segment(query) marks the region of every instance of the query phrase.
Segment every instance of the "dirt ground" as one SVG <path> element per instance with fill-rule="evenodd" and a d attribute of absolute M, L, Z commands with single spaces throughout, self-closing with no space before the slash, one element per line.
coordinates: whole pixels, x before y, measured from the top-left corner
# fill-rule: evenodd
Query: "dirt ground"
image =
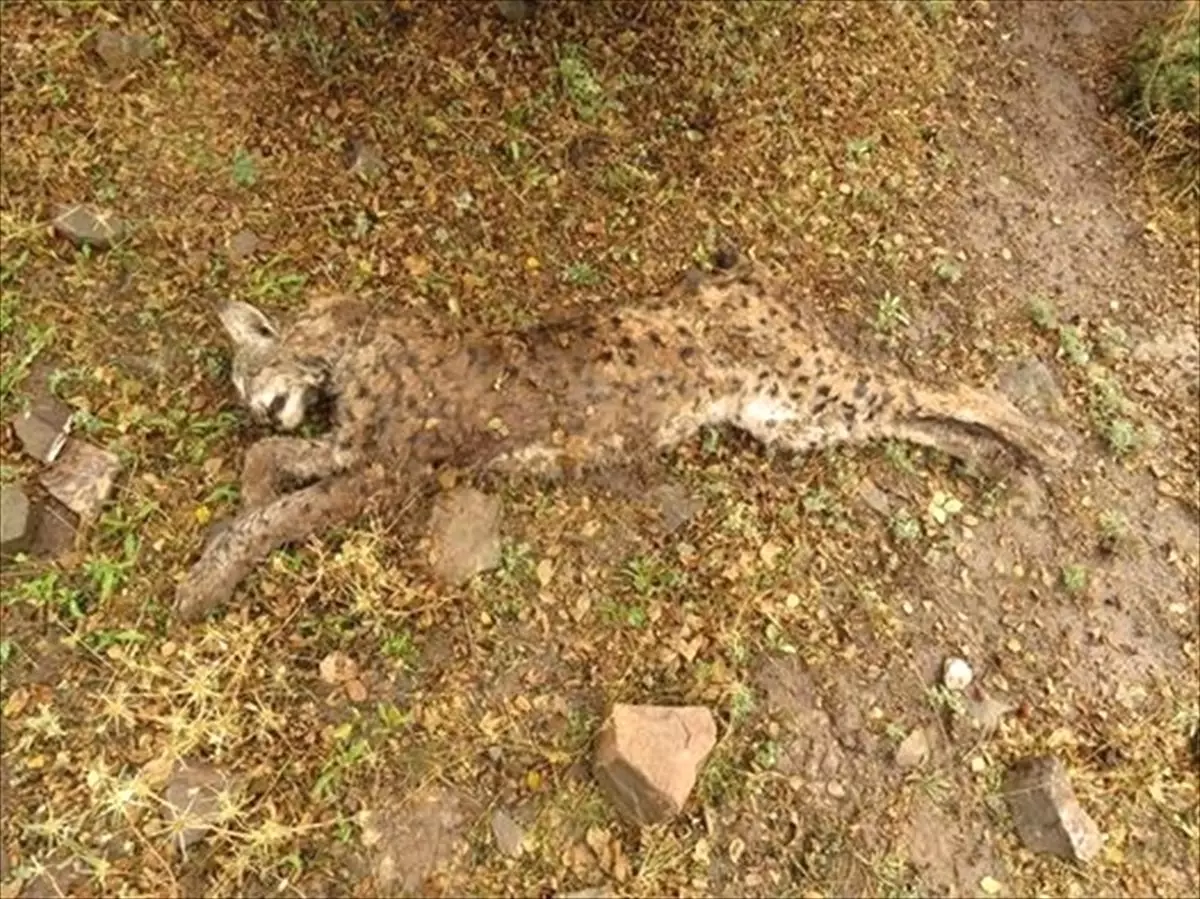
<path fill-rule="evenodd" d="M 79 410 L 79 432 L 123 461 L 117 497 L 63 556 L 6 563 L 2 578 L 0 895 L 15 896 L 685 895 L 690 896 L 1200 895 L 1200 770 L 1188 742 L 1200 719 L 1200 250 L 1193 213 L 1146 168 L 1112 99 L 1123 51 L 1160 3 L 543 3 L 530 21 L 506 24 L 487 3 L 4 3 L 0 201 L 4 419 L 43 381 Z M 564 484 L 488 483 L 503 500 L 501 568 L 453 590 L 431 578 L 419 510 L 408 509 L 276 555 L 211 622 L 184 628 L 169 615 L 174 581 L 199 551 L 208 522 L 233 510 L 241 455 L 256 434 L 234 406 L 215 302 L 234 295 L 286 316 L 310 290 L 337 287 L 459 327 L 512 326 L 653 294 L 727 241 L 794 274 L 796 303 L 819 308 L 848 347 L 936 383 L 991 383 L 1079 434 L 1081 463 L 1061 481 L 986 482 L 945 459 L 899 444 L 798 459 L 767 455 L 735 434 L 711 434 L 670 457 Z M 613 701 L 706 704 L 718 715 L 720 737 L 686 812 L 675 823 L 637 832 L 616 820 L 587 770 L 592 737 Z M 1007 764 L 1039 751 L 1057 753 L 1106 839 L 1101 856 L 1082 867 L 1032 854 L 1019 843 L 998 788 Z M 108 252 L 77 252 L 47 226 L 57 203 L 96 202 L 132 224 L 132 236 Z M 179 759 L 197 760 L 192 782 L 216 784 L 218 826 L 180 852 L 167 826 Z M 934 686 L 943 658 L 970 659 L 981 689 L 966 712 Z M 4 428 L 2 480 L 36 489 L 36 469 Z M 919 726 L 931 736 L 925 763 L 902 770 L 895 748 Z M 520 855 L 501 852 L 491 822 L 500 810 L 524 833 Z M 151 39 L 101 54 L 95 42 L 105 28 Z M 355 671 L 352 688 L 321 675 L 333 652 Z"/>

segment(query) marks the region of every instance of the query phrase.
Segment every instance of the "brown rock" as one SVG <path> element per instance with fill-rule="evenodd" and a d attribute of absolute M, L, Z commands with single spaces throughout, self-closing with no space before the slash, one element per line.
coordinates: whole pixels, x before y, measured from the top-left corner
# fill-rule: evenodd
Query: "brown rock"
<path fill-rule="evenodd" d="M 57 462 L 40 476 L 40 481 L 47 491 L 87 523 L 94 519 L 111 494 L 121 464 L 114 454 L 77 440 L 71 439 L 68 443 Z"/>
<path fill-rule="evenodd" d="M 465 846 L 463 835 L 469 812 L 457 794 L 435 785 L 425 788 L 397 803 L 385 802 L 380 808 L 360 811 L 361 840 L 371 857 L 371 863 L 377 887 L 388 895 L 399 893 L 412 896 L 423 882 Z"/>
<path fill-rule="evenodd" d="M 233 798 L 228 794 L 233 788 L 230 777 L 207 762 L 196 760 L 182 760 L 175 765 L 165 791 L 165 812 L 169 821 L 174 825 L 173 835 L 181 852 L 203 839 L 212 828 L 221 822 L 223 810 L 233 806 Z"/>
<path fill-rule="evenodd" d="M 508 22 L 520 22 L 529 18 L 534 12 L 534 0 L 496 0 L 496 6 L 501 16 Z"/>
<path fill-rule="evenodd" d="M 904 770 L 912 769 L 920 766 L 928 758 L 930 751 L 930 744 L 927 728 L 919 727 L 910 732 L 898 746 L 895 756 L 895 762 L 898 767 Z"/>
<path fill-rule="evenodd" d="M 240 264 L 251 258 L 263 245 L 262 241 L 252 230 L 244 229 L 231 237 L 228 243 L 227 255 L 230 261 L 236 265 Z"/>
<path fill-rule="evenodd" d="M 1078 803 L 1061 760 L 1051 756 L 1039 756 L 1022 760 L 1011 767 L 1004 781 L 1003 790 L 1018 833 L 1027 848 L 1035 852 L 1048 853 L 1079 862 L 1087 862 L 1096 856 L 1102 847 L 1102 839 L 1097 825 Z"/>
<path fill-rule="evenodd" d="M 36 527 L 30 551 L 35 557 L 55 559 L 74 549 L 80 518 L 55 499 L 48 497 L 35 508 Z"/>
<path fill-rule="evenodd" d="M 667 820 L 681 811 L 694 785 L 700 768 L 716 742 L 716 726 L 711 712 L 705 707 L 672 707 L 617 704 L 599 736 L 594 764 L 595 773 L 601 787 L 622 816 L 632 823 L 645 826 Z"/>
<path fill-rule="evenodd" d="M 53 222 L 54 230 L 77 247 L 87 246 L 97 250 L 108 249 L 125 237 L 128 231 L 126 223 L 110 212 L 91 204 L 79 204 L 60 207 Z"/>
<path fill-rule="evenodd" d="M 432 542 L 431 564 L 438 577 L 450 584 L 461 584 L 477 574 L 498 566 L 501 556 L 501 547 L 499 531 L 499 501 L 471 488 L 456 488 L 440 495 L 435 504 L 430 521 L 430 534 Z"/>
<path fill-rule="evenodd" d="M 123 72 L 138 62 L 152 57 L 156 51 L 153 39 L 145 35 L 127 34 L 105 28 L 96 34 L 94 46 L 97 54 L 111 72 Z"/>
<path fill-rule="evenodd" d="M 35 529 L 33 510 L 24 491 L 17 485 L 0 485 L 0 559 L 8 559 L 29 549 L 32 543 Z"/>
<path fill-rule="evenodd" d="M 43 463 L 53 463 L 65 445 L 72 424 L 72 409 L 50 394 L 34 398 L 27 409 L 17 414 L 12 421 L 12 427 L 26 454 Z"/>

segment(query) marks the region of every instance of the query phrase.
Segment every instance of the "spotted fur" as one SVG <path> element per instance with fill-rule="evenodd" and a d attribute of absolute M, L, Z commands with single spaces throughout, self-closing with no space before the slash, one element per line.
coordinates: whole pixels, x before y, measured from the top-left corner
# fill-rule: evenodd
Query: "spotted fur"
<path fill-rule="evenodd" d="M 246 511 L 204 554 L 178 589 L 180 612 L 193 617 L 228 598 L 246 573 L 273 548 L 354 518 L 370 496 L 389 496 L 399 485 L 414 485 L 441 466 L 563 470 L 669 449 L 707 426 L 734 425 L 766 444 L 802 452 L 887 438 L 905 440 L 992 465 L 1004 459 L 1042 466 L 1066 465 L 1074 455 L 1070 439 L 1053 427 L 1032 421 L 997 393 L 964 387 L 936 390 L 873 368 L 840 351 L 817 322 L 801 311 L 796 292 L 758 266 L 744 266 L 675 288 L 652 303 L 510 333 L 457 336 L 423 328 L 404 318 L 375 319 L 358 299 L 338 297 L 320 299 L 284 334 L 243 308 L 236 317 L 252 324 L 231 328 L 228 314 L 221 316 L 236 346 L 235 383 L 245 405 L 283 430 L 295 429 L 321 394 L 334 398 L 335 416 L 331 434 L 316 440 L 274 436 L 250 448 L 243 476 Z"/>

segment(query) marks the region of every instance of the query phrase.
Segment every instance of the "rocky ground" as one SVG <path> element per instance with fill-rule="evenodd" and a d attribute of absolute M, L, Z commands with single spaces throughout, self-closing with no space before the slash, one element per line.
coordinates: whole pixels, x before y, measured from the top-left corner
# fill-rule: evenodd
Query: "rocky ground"
<path fill-rule="evenodd" d="M 1124 52 L 1141 26 L 1170 7 L 1160 3 L 542 3 L 527 20 L 507 23 L 490 3 L 5 4 L 1 13 L 0 400 L 4 401 L 0 674 L 0 895 L 729 895 L 1195 895 L 1200 892 L 1198 548 L 1198 243 L 1193 209 L 1147 166 L 1114 100 Z M 993 482 L 902 444 L 802 458 L 767 455 L 733 433 L 711 433 L 674 455 L 566 483 L 444 481 L 439 495 L 277 555 L 210 622 L 185 628 L 169 614 L 174 581 L 235 502 L 241 454 L 257 435 L 235 408 L 214 304 L 233 295 L 287 317 L 310 289 L 339 288 L 458 327 L 512 326 L 650 295 L 727 243 L 794 273 L 797 301 L 820 309 L 849 349 L 938 383 L 991 383 L 1080 436 L 1081 464 L 1062 480 Z"/>

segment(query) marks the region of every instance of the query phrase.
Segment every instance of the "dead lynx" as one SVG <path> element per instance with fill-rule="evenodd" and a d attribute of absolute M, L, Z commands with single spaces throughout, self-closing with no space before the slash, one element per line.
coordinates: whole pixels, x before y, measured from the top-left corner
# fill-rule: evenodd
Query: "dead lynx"
<path fill-rule="evenodd" d="M 243 303 L 227 303 L 220 317 L 235 346 L 234 383 L 255 419 L 286 432 L 297 429 L 322 398 L 333 401 L 334 428 L 323 438 L 269 437 L 249 448 L 242 476 L 244 510 L 229 528 L 210 543 L 177 591 L 180 614 L 194 618 L 230 596 L 241 580 L 275 548 L 356 518 L 369 500 L 418 483 L 441 465 L 462 469 L 490 465 L 565 469 L 672 447 L 706 426 L 734 425 L 763 442 L 800 452 L 891 437 L 933 447 L 963 458 L 996 460 L 997 454 L 1042 465 L 1067 463 L 1073 454 L 1063 434 L 1030 420 L 999 395 L 966 388 L 942 392 L 873 370 L 838 351 L 822 329 L 789 303 L 787 288 L 758 266 L 742 265 L 732 271 L 693 280 L 648 305 L 510 333 L 461 337 L 429 331 L 406 319 L 374 319 L 362 302 L 341 296 L 318 299 L 286 332 L 280 332 L 261 312 Z"/>

